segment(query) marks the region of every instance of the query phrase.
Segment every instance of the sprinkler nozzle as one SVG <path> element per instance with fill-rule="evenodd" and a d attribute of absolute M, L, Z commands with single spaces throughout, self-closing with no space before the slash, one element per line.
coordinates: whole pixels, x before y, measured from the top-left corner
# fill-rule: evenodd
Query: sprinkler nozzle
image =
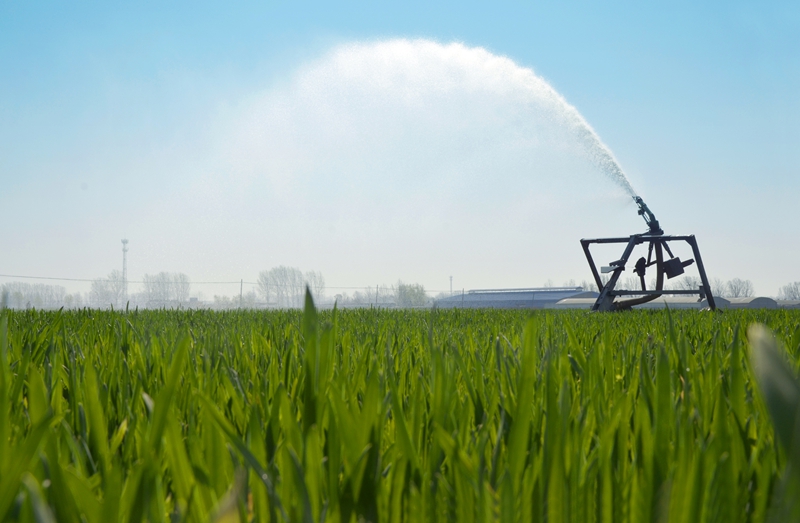
<path fill-rule="evenodd" d="M 638 214 L 643 217 L 648 227 L 648 233 L 655 235 L 662 235 L 663 231 L 660 227 L 659 223 L 652 212 L 639 196 L 633 196 L 634 201 L 638 206 Z"/>

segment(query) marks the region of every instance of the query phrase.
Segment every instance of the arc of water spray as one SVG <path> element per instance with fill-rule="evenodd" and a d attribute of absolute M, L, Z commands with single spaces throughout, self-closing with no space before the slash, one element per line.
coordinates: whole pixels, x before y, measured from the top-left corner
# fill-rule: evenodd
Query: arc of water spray
<path fill-rule="evenodd" d="M 352 102 L 366 93 L 370 104 L 379 108 L 392 103 L 414 110 L 427 98 L 441 104 L 443 94 L 462 93 L 483 93 L 498 97 L 507 97 L 514 102 L 544 109 L 543 116 L 560 126 L 573 138 L 591 164 L 633 198 L 637 194 L 614 155 L 576 108 L 530 68 L 521 66 L 507 57 L 499 56 L 479 47 L 468 47 L 459 43 L 442 44 L 431 40 L 392 39 L 383 41 L 345 44 L 334 49 L 320 60 L 301 69 L 291 92 L 273 106 L 280 109 L 263 119 L 270 122 L 286 112 L 298 114 L 308 122 L 314 122 L 317 127 L 335 129 L 334 135 L 340 135 L 340 122 L 361 124 L 362 101 Z M 283 139 L 286 133 L 276 131 L 271 141 Z M 321 111 L 305 112 L 308 107 L 322 107 Z"/>
<path fill-rule="evenodd" d="M 553 106 L 557 107 L 572 133 L 585 150 L 590 160 L 595 166 L 615 183 L 625 190 L 632 198 L 636 198 L 637 194 L 609 147 L 602 141 L 597 133 L 574 106 L 567 102 L 565 98 L 556 91 L 550 84 L 530 70 L 526 69 L 534 78 L 539 88 L 544 90 L 544 96 Z"/>

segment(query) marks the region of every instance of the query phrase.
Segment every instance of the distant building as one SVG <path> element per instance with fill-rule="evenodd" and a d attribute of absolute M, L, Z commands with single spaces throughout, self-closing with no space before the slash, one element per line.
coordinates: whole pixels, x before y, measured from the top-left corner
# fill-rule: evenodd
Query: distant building
<path fill-rule="evenodd" d="M 654 300 L 634 307 L 636 309 L 659 309 L 668 307 L 671 309 L 700 309 L 707 308 L 708 304 L 706 300 L 699 301 L 698 298 L 662 296 Z M 597 298 L 589 298 L 576 297 L 564 299 L 547 308 L 558 309 L 591 309 Z M 715 297 L 717 308 L 728 308 L 719 301 L 727 301 L 723 299 Z"/>
<path fill-rule="evenodd" d="M 715 298 L 718 308 L 739 309 L 774 309 L 778 308 L 778 303 L 774 299 L 767 297 L 746 297 L 744 298 Z"/>
<path fill-rule="evenodd" d="M 549 308 L 561 300 L 568 298 L 590 298 L 593 302 L 599 294 L 595 292 L 586 291 L 581 287 L 542 287 L 540 288 L 499 289 L 487 289 L 471 290 L 453 295 L 449 297 L 437 299 L 435 303 L 438 308 L 489 308 L 512 309 L 538 309 Z"/>
<path fill-rule="evenodd" d="M 796 309 L 800 309 L 800 300 L 775 300 L 779 308 Z"/>
<path fill-rule="evenodd" d="M 721 310 L 732 309 L 771 309 L 800 307 L 800 302 L 778 301 L 768 297 L 726 298 L 714 296 L 716 307 Z M 668 307 L 672 309 L 704 309 L 708 307 L 708 301 L 695 298 L 666 295 L 641 305 L 636 306 L 637 309 L 659 309 Z M 556 309 L 590 309 L 594 303 L 595 299 L 579 297 L 568 297 L 548 307 Z"/>

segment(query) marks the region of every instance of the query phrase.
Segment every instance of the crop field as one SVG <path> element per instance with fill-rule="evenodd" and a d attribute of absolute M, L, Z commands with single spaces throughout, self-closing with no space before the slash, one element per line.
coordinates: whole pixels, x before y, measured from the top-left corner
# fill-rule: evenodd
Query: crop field
<path fill-rule="evenodd" d="M 370 309 L 317 312 L 308 299 L 304 311 L 2 311 L 0 336 L 0 521 L 115 521 L 215 521 L 396 521 L 757 522 L 780 518 L 797 492 L 752 368 L 746 330 L 751 323 L 763 323 L 776 334 L 795 370 L 800 350 L 800 311 L 643 311 L 597 315 L 582 311 L 535 312 L 476 310 L 419 311 Z"/>

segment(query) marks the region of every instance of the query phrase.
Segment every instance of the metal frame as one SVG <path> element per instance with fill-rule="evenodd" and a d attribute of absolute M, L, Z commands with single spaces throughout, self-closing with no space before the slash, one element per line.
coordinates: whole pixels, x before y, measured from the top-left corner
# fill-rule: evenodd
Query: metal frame
<path fill-rule="evenodd" d="M 706 297 L 710 309 L 715 310 L 716 306 L 698 247 L 694 235 L 680 235 L 676 236 L 657 234 L 661 232 L 656 220 L 655 227 L 651 227 L 651 233 L 635 234 L 629 237 L 590 239 L 582 239 L 581 243 L 600 294 L 592 308 L 593 311 L 605 311 L 624 310 L 654 300 L 664 294 L 676 294 L 699 295 L 701 301 Z M 690 265 L 696 262 L 702 285 L 697 290 L 671 290 L 665 291 L 663 287 L 664 279 L 671 267 L 678 265 L 682 268 Z M 610 243 L 622 243 L 627 244 L 621 258 L 609 264 L 607 272 L 613 272 L 609 280 L 604 286 L 589 248 L 591 244 L 608 244 Z M 648 259 L 640 258 L 634 270 L 640 277 L 643 290 L 615 290 L 616 285 L 635 247 L 648 242 Z M 682 262 L 673 256 L 668 244 L 672 241 L 686 241 L 691 247 L 695 259 Z M 646 290 L 644 275 L 646 268 L 656 264 L 656 290 Z M 616 297 L 637 296 L 636 298 L 615 300 Z M 664 261 L 664 250 L 671 257 Z M 655 261 L 651 258 L 655 251 Z"/>

